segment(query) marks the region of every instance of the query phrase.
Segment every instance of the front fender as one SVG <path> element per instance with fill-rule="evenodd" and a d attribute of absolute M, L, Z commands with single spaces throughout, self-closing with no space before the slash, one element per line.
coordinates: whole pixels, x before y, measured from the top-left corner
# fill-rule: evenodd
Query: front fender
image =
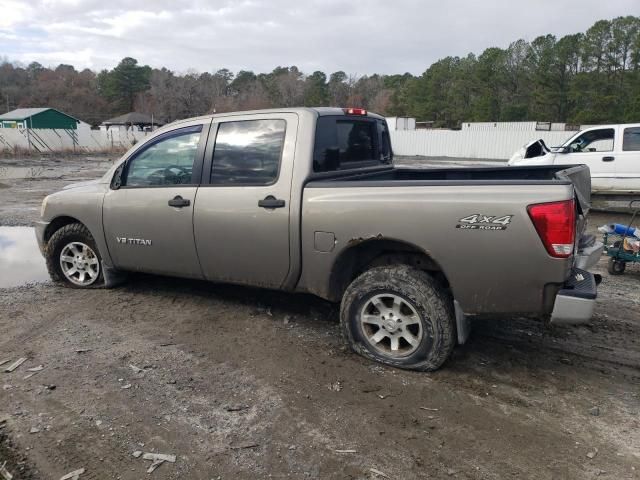
<path fill-rule="evenodd" d="M 102 204 L 108 185 L 101 183 L 93 183 L 57 192 L 48 197 L 42 217 L 36 224 L 36 234 L 39 244 L 43 250 L 48 236 L 52 233 L 50 229 L 58 224 L 63 225 L 76 221 L 83 224 L 89 230 L 95 241 L 104 263 L 107 267 L 112 267 L 113 265 L 105 240 L 102 219 Z"/>

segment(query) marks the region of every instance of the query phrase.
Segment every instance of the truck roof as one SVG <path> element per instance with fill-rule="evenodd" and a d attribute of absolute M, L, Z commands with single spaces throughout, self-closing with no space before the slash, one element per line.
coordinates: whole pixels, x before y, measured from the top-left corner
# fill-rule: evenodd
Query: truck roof
<path fill-rule="evenodd" d="M 640 123 L 622 123 L 620 124 L 599 124 L 585 125 L 581 126 L 580 131 L 583 131 L 596 128 L 610 128 L 623 127 L 627 128 L 632 127 L 639 127 Z"/>
<path fill-rule="evenodd" d="M 334 116 L 347 115 L 344 108 L 337 107 L 297 107 L 293 108 L 279 108 L 239 111 L 209 114 L 201 116 L 182 119 L 177 120 L 166 125 L 165 126 L 173 125 L 184 122 L 202 119 L 217 118 L 221 118 L 230 116 L 273 113 L 292 113 L 307 112 L 314 113 L 319 116 Z M 384 117 L 378 114 L 367 111 L 365 117 L 372 118 L 384 119 Z"/>

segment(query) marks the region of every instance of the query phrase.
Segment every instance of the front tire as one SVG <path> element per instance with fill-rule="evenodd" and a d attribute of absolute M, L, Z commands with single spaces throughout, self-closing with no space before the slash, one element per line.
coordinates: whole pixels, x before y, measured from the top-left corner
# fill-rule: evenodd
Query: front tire
<path fill-rule="evenodd" d="M 451 302 L 441 286 L 425 272 L 405 265 L 374 268 L 360 275 L 348 287 L 343 297 L 340 317 L 343 334 L 352 349 L 357 353 L 374 360 L 398 368 L 428 371 L 436 370 L 446 361 L 455 346 L 456 330 Z"/>
<path fill-rule="evenodd" d="M 73 288 L 99 288 L 104 286 L 104 278 L 102 270 L 102 259 L 92 236 L 86 227 L 79 223 L 74 223 L 63 226 L 52 235 L 47 244 L 45 251 L 46 264 L 49 274 L 53 281 L 60 283 Z"/>

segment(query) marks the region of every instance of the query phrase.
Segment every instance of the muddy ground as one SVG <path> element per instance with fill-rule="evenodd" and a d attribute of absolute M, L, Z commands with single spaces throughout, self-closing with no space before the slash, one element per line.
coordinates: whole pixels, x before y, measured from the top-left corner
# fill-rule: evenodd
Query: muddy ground
<path fill-rule="evenodd" d="M 640 268 L 610 278 L 603 259 L 597 269 L 604 277 L 594 320 L 586 326 L 549 327 L 536 320 L 513 318 L 477 321 L 468 344 L 458 348 L 443 369 L 433 374 L 406 372 L 373 364 L 347 351 L 340 340 L 336 307 L 313 297 L 140 275 L 117 289 L 86 291 L 62 288 L 45 282 L 0 290 L 0 360 L 27 357 L 27 361 L 12 373 L 0 373 L 0 463 L 17 478 L 57 479 L 75 469 L 86 468 L 80 479 L 217 479 L 291 478 L 382 479 L 444 478 L 467 479 L 533 478 L 538 479 L 640 479 Z M 40 175 L 35 179 L 0 178 L 0 225 L 27 225 L 37 217 L 41 197 L 69 182 L 96 177 L 110 165 L 104 158 L 46 160 L 56 178 Z M 137 451 L 176 454 L 176 463 L 164 463 L 151 474 L 145 473 L 151 462 L 132 456 Z M 591 225 L 605 223 L 615 217 L 595 213 Z M 28 379 L 28 369 L 40 365 L 45 368 Z"/>
<path fill-rule="evenodd" d="M 15 226 L 30 225 L 39 215 L 42 199 L 47 195 L 60 189 L 70 183 L 100 178 L 118 157 L 112 156 L 82 157 L 73 156 L 71 157 L 53 157 L 44 159 L 35 157 L 18 159 L 0 157 L 0 222 L 1 226 Z"/>

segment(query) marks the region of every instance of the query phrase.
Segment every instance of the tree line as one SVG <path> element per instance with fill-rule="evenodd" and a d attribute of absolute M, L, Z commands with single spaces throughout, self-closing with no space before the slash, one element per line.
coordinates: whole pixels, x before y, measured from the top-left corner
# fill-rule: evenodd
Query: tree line
<path fill-rule="evenodd" d="M 125 57 L 114 69 L 95 72 L 88 69 L 79 71 L 69 64 L 48 68 L 36 62 L 25 66 L 4 60 L 0 65 L 0 111 L 21 107 L 44 106 L 53 107 L 95 125 L 110 117 L 133 111 L 145 112 L 164 122 L 206 113 L 277 107 L 314 106 L 358 106 L 389 116 L 412 116 L 419 120 L 434 121 L 436 126 L 456 128 L 464 121 L 514 121 L 537 120 L 579 124 L 640 121 L 640 17 L 627 16 L 597 22 L 585 32 L 557 38 L 552 35 L 539 36 L 532 41 L 517 40 L 504 49 L 492 47 L 477 55 L 471 53 L 464 57 L 446 57 L 434 63 L 422 74 L 367 75 L 359 76 L 339 71 L 328 74 L 318 71 L 306 75 L 295 66 L 278 67 L 269 73 L 255 73 L 246 69 L 235 73 L 227 69 L 201 73 L 193 71 L 178 74 L 166 68 L 158 69 L 139 64 L 136 59 Z"/>

